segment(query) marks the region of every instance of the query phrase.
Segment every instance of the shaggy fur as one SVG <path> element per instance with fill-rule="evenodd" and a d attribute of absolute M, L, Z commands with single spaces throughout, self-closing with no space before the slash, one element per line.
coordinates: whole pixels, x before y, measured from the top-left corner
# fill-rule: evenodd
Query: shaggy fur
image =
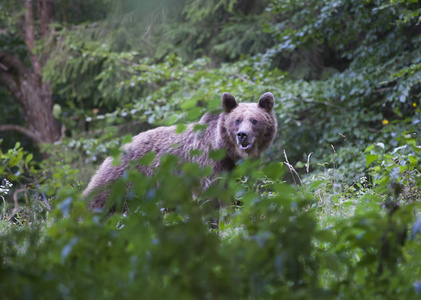
<path fill-rule="evenodd" d="M 165 154 L 173 154 L 185 161 L 195 162 L 201 167 L 209 165 L 213 168 L 212 177 L 226 170 L 232 170 L 239 159 L 250 157 L 256 158 L 272 144 L 277 128 L 277 123 L 273 112 L 274 98 L 270 92 L 262 95 L 257 103 L 237 103 L 234 97 L 228 93 L 223 93 L 222 98 L 222 106 L 224 111 L 219 114 L 206 113 L 198 123 L 190 124 L 182 133 L 176 134 L 176 126 L 160 127 L 141 133 L 134 137 L 132 142 L 124 146 L 121 161 L 121 165 L 113 166 L 111 156 L 105 160 L 91 180 L 83 195 L 87 196 L 93 191 L 114 181 L 123 175 L 131 160 L 136 160 L 152 150 L 156 155 L 155 160 L 148 166 L 139 165 L 138 170 L 148 176 L 152 175 L 155 168 L 159 166 L 160 157 Z M 95 197 L 90 204 L 90 209 L 103 208 L 109 192 L 105 191 Z M 210 151 L 222 148 L 226 149 L 226 158 L 221 161 L 215 161 L 208 157 Z M 191 157 L 190 150 L 202 150 L 202 155 Z M 196 124 L 207 125 L 205 130 L 193 131 Z"/>

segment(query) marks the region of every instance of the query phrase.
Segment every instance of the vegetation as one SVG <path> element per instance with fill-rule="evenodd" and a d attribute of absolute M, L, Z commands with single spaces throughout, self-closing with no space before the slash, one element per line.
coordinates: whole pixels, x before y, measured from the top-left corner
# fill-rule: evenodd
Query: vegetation
<path fill-rule="evenodd" d="M 307 1 L 266 0 L 90 1 L 6 0 L 0 4 L 0 199 L 1 291 L 5 298 L 178 298 L 385 299 L 392 298 L 415 299 L 421 291 L 420 221 L 421 156 L 420 129 L 421 58 L 420 3 L 409 0 L 329 0 Z M 275 94 L 279 132 L 272 147 L 260 161 L 241 161 L 231 173 L 224 174 L 205 191 L 200 193 L 200 180 L 209 172 L 189 163 L 179 167 L 176 157 L 165 157 L 155 175 L 151 179 L 133 171 L 115 183 L 110 197 L 116 212 L 89 212 L 80 194 L 99 164 L 108 154 L 118 158 L 120 146 L 131 141 L 131 136 L 155 126 L 195 122 L 204 112 L 217 109 L 223 91 L 230 91 L 240 101 L 251 102 L 267 90 Z M 226 204 L 220 212 L 219 230 L 210 230 L 207 222 L 215 213 L 210 204 L 215 197 Z M 130 191 L 124 188 L 131 181 Z"/>

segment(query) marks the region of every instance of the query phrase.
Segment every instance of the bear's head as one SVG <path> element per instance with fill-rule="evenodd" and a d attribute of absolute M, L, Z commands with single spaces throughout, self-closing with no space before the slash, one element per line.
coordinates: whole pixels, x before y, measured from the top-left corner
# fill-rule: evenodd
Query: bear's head
<path fill-rule="evenodd" d="M 223 117 L 224 122 L 220 130 L 221 136 L 228 148 L 228 154 L 233 157 L 247 158 L 245 157 L 256 158 L 270 146 L 275 136 L 277 128 L 277 124 L 273 109 L 274 105 L 274 97 L 269 91 L 260 97 L 258 103 L 238 103 L 230 93 L 224 93 L 222 96 L 222 106 L 224 110 Z M 229 153 L 233 151 L 236 153 Z"/>

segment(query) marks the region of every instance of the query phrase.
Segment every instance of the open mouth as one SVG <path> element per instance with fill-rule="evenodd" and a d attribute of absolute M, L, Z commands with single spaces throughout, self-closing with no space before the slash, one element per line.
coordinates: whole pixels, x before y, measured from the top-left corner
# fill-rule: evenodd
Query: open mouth
<path fill-rule="evenodd" d="M 251 143 L 240 143 L 239 145 L 240 149 L 245 150 L 249 149 L 253 146 L 252 145 Z"/>

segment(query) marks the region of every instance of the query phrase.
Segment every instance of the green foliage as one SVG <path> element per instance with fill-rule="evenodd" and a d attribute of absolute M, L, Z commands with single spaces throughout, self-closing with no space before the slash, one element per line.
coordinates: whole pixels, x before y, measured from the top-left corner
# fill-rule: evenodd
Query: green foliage
<path fill-rule="evenodd" d="M 412 118 L 416 112 L 419 92 L 419 36 L 412 21 L 398 22 L 406 9 L 417 10 L 416 5 L 400 1 L 391 3 L 383 1 L 308 1 L 293 3 L 289 1 L 268 1 L 257 4 L 244 0 L 240 1 L 190 1 L 174 4 L 172 12 L 164 9 L 165 1 L 149 12 L 155 21 L 135 21 L 134 15 L 141 14 L 150 7 L 149 3 L 116 2 L 111 20 L 92 27 L 84 25 L 83 30 L 62 30 L 61 40 L 44 70 L 45 77 L 52 82 L 62 101 L 60 120 L 77 136 L 85 129 L 103 128 L 104 124 L 120 124 L 124 122 L 139 122 L 153 126 L 196 121 L 204 111 L 217 108 L 221 92 L 230 91 L 241 101 L 253 101 L 261 93 L 272 90 L 276 99 L 276 109 L 280 130 L 270 158 L 280 159 L 283 147 L 295 163 L 303 165 L 308 153 L 313 152 L 313 162 L 320 163 L 331 160 L 328 150 L 332 145 L 339 150 L 335 159 L 339 169 L 353 164 L 351 180 L 358 178 L 361 166 L 355 163 L 353 152 L 365 149 L 367 143 L 384 142 L 394 143 L 393 132 L 386 138 L 382 130 L 386 123 Z M 129 32 L 133 40 L 148 41 L 148 47 L 136 45 L 128 39 Z M 87 149 L 84 153 L 91 152 L 95 161 L 95 149 Z M 121 23 L 115 22 L 119 15 L 123 18 Z M 148 25 L 148 35 L 147 39 L 143 35 Z M 203 53 L 212 58 L 202 58 Z"/>
<path fill-rule="evenodd" d="M 56 57 L 52 57 L 44 69 L 44 76 L 46 80 L 53 82 L 58 87 L 62 87 L 58 93 L 65 99 L 74 99 L 82 105 L 87 104 L 85 99 L 89 99 L 91 107 L 109 106 L 118 103 L 123 104 L 137 94 L 131 94 L 130 88 L 124 89 L 119 88 L 116 83 L 124 80 L 128 75 L 132 73 L 133 66 L 127 65 L 127 61 L 133 60 L 135 52 L 124 53 L 120 54 L 110 51 L 110 46 L 101 42 L 97 43 L 85 44 L 84 41 L 77 41 L 77 35 L 74 42 L 69 46 L 72 51 L 63 57 L 62 53 L 58 52 Z M 71 39 L 71 35 L 66 32 L 66 39 Z M 92 90 L 97 90 L 97 93 L 92 93 Z M 55 69 L 59 66 L 59 70 Z"/>
<path fill-rule="evenodd" d="M 286 148 L 292 160 L 300 164 L 313 151 L 313 162 L 320 163 L 330 159 L 327 149 L 345 147 L 347 151 L 338 152 L 337 161 L 339 168 L 352 163 L 354 149 L 363 150 L 367 143 L 393 141 L 393 133 L 386 138 L 381 130 L 387 123 L 414 117 L 419 100 L 419 36 L 410 22 L 398 22 L 404 3 L 399 3 L 384 8 L 382 2 L 347 1 L 312 1 L 292 4 L 288 1 L 270 1 L 254 8 L 246 1 L 224 2 L 220 5 L 196 1 L 194 5 L 185 7 L 186 19 L 170 19 L 162 24 L 167 35 L 186 26 L 198 32 L 189 32 L 192 41 L 200 43 L 201 34 L 220 42 L 203 52 L 213 57 L 193 60 L 196 55 L 189 55 L 188 60 L 178 49 L 185 51 L 190 47 L 196 51 L 202 46 L 192 44 L 174 47 L 180 43 L 168 37 L 163 40 L 173 49 L 157 59 L 142 50 L 117 51 L 112 47 L 113 43 L 98 36 L 88 42 L 81 38 L 81 34 L 65 32 L 67 42 L 62 46 L 68 48 L 70 59 L 58 52 L 58 61 L 53 59 L 45 71 L 46 77 L 56 83 L 64 98 L 75 99 L 81 103 L 76 107 L 108 107 L 97 112 L 71 106 L 70 110 L 63 107 L 63 116 L 77 111 L 79 128 L 71 123 L 67 126 L 79 131 L 81 125 L 102 128 L 104 115 L 119 103 L 115 111 L 105 115 L 107 125 L 131 121 L 156 125 L 195 121 L 207 109 L 215 109 L 218 105 L 220 94 L 229 90 L 241 101 L 252 101 L 263 92 L 272 91 L 276 99 L 276 110 L 280 127 L 272 157 L 279 159 L 282 148 Z M 197 23 L 196 15 L 220 21 L 220 14 L 227 16 L 222 30 L 217 33 L 202 29 Z M 264 48 L 256 48 L 246 41 L 248 52 L 236 49 L 244 42 L 232 41 L 232 35 L 239 39 L 249 37 Z M 257 27 L 249 27 L 251 34 L 238 34 L 232 24 L 246 26 L 252 18 Z M 223 57 L 239 58 L 240 53 L 246 55 L 234 62 L 215 65 Z M 234 54 L 220 55 L 216 59 L 214 49 L 232 49 Z M 355 164 L 352 179 L 359 176 L 360 165 Z M 264 38 L 266 34 L 271 36 L 271 42 L 258 40 L 254 35 Z M 188 36 L 181 35 L 180 41 L 190 40 Z M 157 50 L 166 48 L 158 43 Z M 64 123 L 70 123 L 66 118 L 62 118 Z M 246 14 L 237 15 L 240 10 Z"/>
<path fill-rule="evenodd" d="M 351 295 L 366 299 L 377 299 L 383 297 L 415 297 L 414 280 L 420 276 L 416 248 L 420 246 L 420 239 L 402 243 L 394 236 L 413 220 L 412 210 L 420 205 L 416 198 L 400 203 L 401 207 L 391 215 L 386 206 L 380 205 L 387 197 L 386 186 L 378 185 L 383 191 L 376 195 L 370 187 L 360 185 L 341 194 L 337 199 L 339 206 L 320 202 L 316 194 L 286 184 L 279 180 L 283 168 L 278 163 L 270 164 L 259 171 L 257 161 L 243 161 L 234 170 L 213 183 L 204 193 L 200 193 L 202 178 L 210 173 L 194 164 L 186 164 L 181 167 L 174 156 L 166 156 L 161 159 L 161 167 L 150 179 L 133 170 L 113 185 L 109 200 L 121 208 L 123 203 L 130 213 L 94 214 L 86 210 L 85 204 L 74 189 L 61 189 L 57 195 L 58 203 L 48 219 L 30 226 L 12 227 L 1 236 L 2 262 L 0 270 L 2 277 L 1 289 L 11 298 L 23 296 L 81 298 L 91 297 L 200 298 L 250 298 L 348 299 Z M 207 221 L 215 214 L 212 202 L 215 196 L 226 205 L 222 212 L 218 231 L 208 229 Z M 412 163 L 404 171 L 406 178 L 417 179 L 420 171 L 419 164 Z M 376 161 L 387 167 L 388 154 L 384 153 Z M 336 213 L 327 216 L 319 211 L 329 207 Z M 394 172 L 372 169 L 381 177 Z M 406 198 L 404 193 L 394 191 L 393 197 Z M 375 153 L 378 146 L 372 146 L 366 152 Z M 239 200 L 243 203 L 240 207 L 230 205 Z M 171 209 L 167 212 L 162 211 L 161 206 Z M 126 190 L 128 181 L 131 187 Z M 384 255 L 386 246 L 388 255 Z"/>
<path fill-rule="evenodd" d="M 378 164 L 371 167 L 371 175 L 378 186 L 384 190 L 390 185 L 392 186 L 396 195 L 403 195 L 406 202 L 419 202 L 419 188 L 421 185 L 421 175 L 419 166 L 420 164 L 419 159 L 421 151 L 420 147 L 416 145 L 416 141 L 411 134 L 405 134 L 403 137 L 404 145 L 398 147 L 389 152 L 384 153 L 384 144 L 380 143 L 371 146 L 366 149 L 367 155 L 367 166 L 378 161 Z"/>
<path fill-rule="evenodd" d="M 19 142 L 17 142 L 14 148 L 10 149 L 4 153 L 0 150 L 0 162 L 1 160 L 0 169 L 0 178 L 4 178 L 16 182 L 21 183 L 26 183 L 25 180 L 27 180 L 27 176 L 33 176 L 37 174 L 37 171 L 34 167 L 33 163 L 31 162 L 33 158 L 33 154 L 28 152 L 24 151 Z M 1 139 L 0 142 L 1 145 Z"/>

